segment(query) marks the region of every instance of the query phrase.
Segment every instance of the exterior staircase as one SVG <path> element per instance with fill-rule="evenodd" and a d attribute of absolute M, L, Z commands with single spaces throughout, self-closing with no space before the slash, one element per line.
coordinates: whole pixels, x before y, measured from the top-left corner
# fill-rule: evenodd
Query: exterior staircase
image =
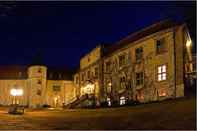
<path fill-rule="evenodd" d="M 86 95 L 83 95 L 79 98 L 72 102 L 67 105 L 66 108 L 71 109 L 71 108 L 75 108 L 80 104 L 86 100 L 88 99 L 88 94 L 84 94 Z"/>

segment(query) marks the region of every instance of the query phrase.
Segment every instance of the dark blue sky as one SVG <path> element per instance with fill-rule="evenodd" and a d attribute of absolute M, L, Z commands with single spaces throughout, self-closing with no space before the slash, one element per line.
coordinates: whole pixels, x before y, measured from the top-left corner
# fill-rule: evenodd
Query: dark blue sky
<path fill-rule="evenodd" d="M 194 2 L 121 2 L 64 2 L 59 3 L 49 2 L 25 3 L 13 2 L 11 3 L 0 3 L 0 42 L 1 46 L 0 51 L 0 64 L 30 64 L 38 49 L 41 50 L 44 58 L 44 63 L 49 66 L 59 66 L 76 67 L 79 63 L 79 58 L 100 43 L 113 43 L 117 41 L 131 33 L 156 22 L 168 18 L 172 18 L 181 21 L 185 20 L 188 14 L 196 12 L 192 12 L 195 7 Z"/>

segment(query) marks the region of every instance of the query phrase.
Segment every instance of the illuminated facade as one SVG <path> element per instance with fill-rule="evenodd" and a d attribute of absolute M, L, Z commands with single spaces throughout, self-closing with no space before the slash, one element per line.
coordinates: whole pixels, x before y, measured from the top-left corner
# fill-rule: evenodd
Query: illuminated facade
<path fill-rule="evenodd" d="M 104 103 L 110 106 L 115 105 L 124 105 L 129 102 L 136 101 L 143 102 L 158 101 L 170 98 L 184 97 L 185 82 L 186 76 L 188 76 L 195 67 L 193 63 L 191 65 L 192 59 L 191 51 L 192 47 L 192 43 L 186 24 L 177 24 L 168 21 L 164 21 L 150 26 L 128 36 L 112 45 L 99 45 L 80 59 L 80 68 L 73 76 L 74 80 L 64 76 L 72 76 L 62 70 L 56 71 L 41 65 L 34 65 L 22 68 L 0 68 L 0 105 L 9 105 L 15 103 L 30 107 L 41 107 L 45 105 L 49 105 L 53 107 L 61 107 L 64 105 L 71 107 L 89 105 L 99 106 Z"/>
<path fill-rule="evenodd" d="M 75 95 L 76 90 L 72 80 L 71 78 L 67 77 L 68 76 L 67 72 L 64 72 L 64 70 L 56 71 L 49 69 L 48 70 L 46 66 L 40 65 L 33 65 L 28 67 L 16 66 L 4 66 L 0 67 L 0 105 L 4 105 L 17 104 L 33 108 L 38 108 L 49 105 L 49 106 L 54 107 L 61 107 L 71 102 L 76 98 Z"/>
<path fill-rule="evenodd" d="M 101 55 L 97 52 L 92 51 L 84 57 L 81 60 L 80 70 L 76 73 L 74 78 L 77 85 L 78 83 L 78 91 L 85 87 L 83 85 L 88 79 L 84 79 L 84 75 L 88 78 L 88 74 L 94 74 L 91 69 L 92 65 L 99 65 L 99 76 L 96 80 L 100 83 L 97 88 L 97 92 L 94 93 L 96 98 L 99 101 L 96 103 L 101 103 L 106 102 L 110 105 L 115 104 L 123 105 L 130 101 L 137 101 L 141 102 L 158 101 L 170 98 L 184 97 L 184 89 L 185 85 L 184 80 L 184 67 L 186 62 L 184 58 L 191 50 L 191 48 L 187 48 L 192 44 L 187 28 L 185 24 L 176 24 L 172 22 L 168 21 L 164 21 L 150 26 L 142 30 L 132 34 L 112 45 L 106 48 L 100 48 Z M 93 52 L 99 56 L 98 59 L 94 58 L 89 58 Z M 92 60 L 96 64 L 88 64 L 88 59 Z M 79 95 L 84 95 L 84 92 Z M 87 69 L 83 69 L 86 67 L 87 65 Z"/>

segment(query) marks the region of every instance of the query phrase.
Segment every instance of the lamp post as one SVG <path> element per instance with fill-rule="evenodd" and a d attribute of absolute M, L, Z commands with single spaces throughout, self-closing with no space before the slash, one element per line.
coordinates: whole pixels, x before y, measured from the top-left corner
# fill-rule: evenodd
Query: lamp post
<path fill-rule="evenodd" d="M 12 106 L 9 108 L 8 113 L 13 114 L 23 114 L 24 112 L 24 108 L 20 108 L 16 105 L 20 104 L 18 103 L 16 98 L 19 96 L 22 96 L 23 94 L 23 90 L 21 89 L 14 88 L 10 90 L 10 94 L 14 97 L 13 98 Z"/>
<path fill-rule="evenodd" d="M 10 94 L 14 97 L 13 104 L 17 104 L 17 98 L 16 100 L 17 96 L 22 96 L 23 94 L 23 90 L 22 89 L 18 89 L 14 88 L 10 90 Z"/>

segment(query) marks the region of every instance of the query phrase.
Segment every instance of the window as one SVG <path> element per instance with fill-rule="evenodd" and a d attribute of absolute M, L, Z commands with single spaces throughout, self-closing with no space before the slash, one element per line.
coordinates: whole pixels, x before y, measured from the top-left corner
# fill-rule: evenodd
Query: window
<path fill-rule="evenodd" d="M 53 78 L 53 74 L 51 72 L 49 75 L 50 80 L 51 79 Z"/>
<path fill-rule="evenodd" d="M 81 80 L 84 81 L 84 73 L 82 73 L 81 76 Z"/>
<path fill-rule="evenodd" d="M 107 61 L 105 65 L 106 65 L 106 72 L 110 72 L 111 68 L 111 61 Z"/>
<path fill-rule="evenodd" d="M 42 71 L 40 67 L 38 70 L 38 73 L 42 73 L 40 72 Z"/>
<path fill-rule="evenodd" d="M 41 96 L 41 90 L 39 88 L 37 91 L 37 95 Z"/>
<path fill-rule="evenodd" d="M 75 80 L 76 84 L 80 83 L 79 82 L 79 79 L 77 75 Z"/>
<path fill-rule="evenodd" d="M 95 77 L 98 77 L 98 67 L 95 67 Z"/>
<path fill-rule="evenodd" d="M 88 62 L 90 62 L 90 58 L 88 56 Z"/>
<path fill-rule="evenodd" d="M 162 81 L 167 79 L 167 76 L 166 65 L 161 65 L 163 66 L 159 66 L 158 69 L 158 74 L 157 72 L 158 76 L 158 81 Z"/>
<path fill-rule="evenodd" d="M 63 78 L 62 77 L 62 74 L 60 72 L 58 75 L 59 79 Z"/>
<path fill-rule="evenodd" d="M 160 54 L 164 52 L 165 52 L 165 39 L 163 38 L 161 39 L 156 41 L 156 54 Z"/>
<path fill-rule="evenodd" d="M 119 55 L 119 67 L 121 67 L 125 65 L 126 63 L 126 56 L 125 55 L 121 55 L 120 57 Z"/>
<path fill-rule="evenodd" d="M 125 77 L 124 76 L 120 78 L 120 81 L 121 83 L 126 81 Z"/>
<path fill-rule="evenodd" d="M 123 97 L 120 97 L 120 105 L 125 105 L 126 103 L 126 99 L 123 95 Z"/>
<path fill-rule="evenodd" d="M 37 81 L 38 84 L 42 84 L 42 81 L 40 80 Z"/>
<path fill-rule="evenodd" d="M 22 72 L 19 72 L 19 77 L 22 77 Z"/>
<path fill-rule="evenodd" d="M 160 90 L 159 92 L 159 96 L 166 96 L 167 95 L 166 90 Z"/>
<path fill-rule="evenodd" d="M 136 62 L 140 62 L 142 60 L 143 56 L 143 49 L 144 48 L 140 47 L 136 49 L 135 52 L 136 58 Z"/>
<path fill-rule="evenodd" d="M 108 106 L 111 106 L 111 100 L 112 99 L 108 98 L 107 99 Z"/>
<path fill-rule="evenodd" d="M 60 91 L 61 89 L 59 85 L 54 85 L 53 87 L 53 91 Z"/>
<path fill-rule="evenodd" d="M 112 89 L 112 84 L 109 80 L 107 83 L 107 93 L 111 93 Z"/>
<path fill-rule="evenodd" d="M 87 77 L 89 80 L 90 76 L 90 71 L 88 71 L 87 73 Z"/>
<path fill-rule="evenodd" d="M 141 73 L 136 73 L 136 86 L 143 85 L 143 80 L 144 82 L 143 78 L 144 80 L 143 72 L 139 72 Z"/>

